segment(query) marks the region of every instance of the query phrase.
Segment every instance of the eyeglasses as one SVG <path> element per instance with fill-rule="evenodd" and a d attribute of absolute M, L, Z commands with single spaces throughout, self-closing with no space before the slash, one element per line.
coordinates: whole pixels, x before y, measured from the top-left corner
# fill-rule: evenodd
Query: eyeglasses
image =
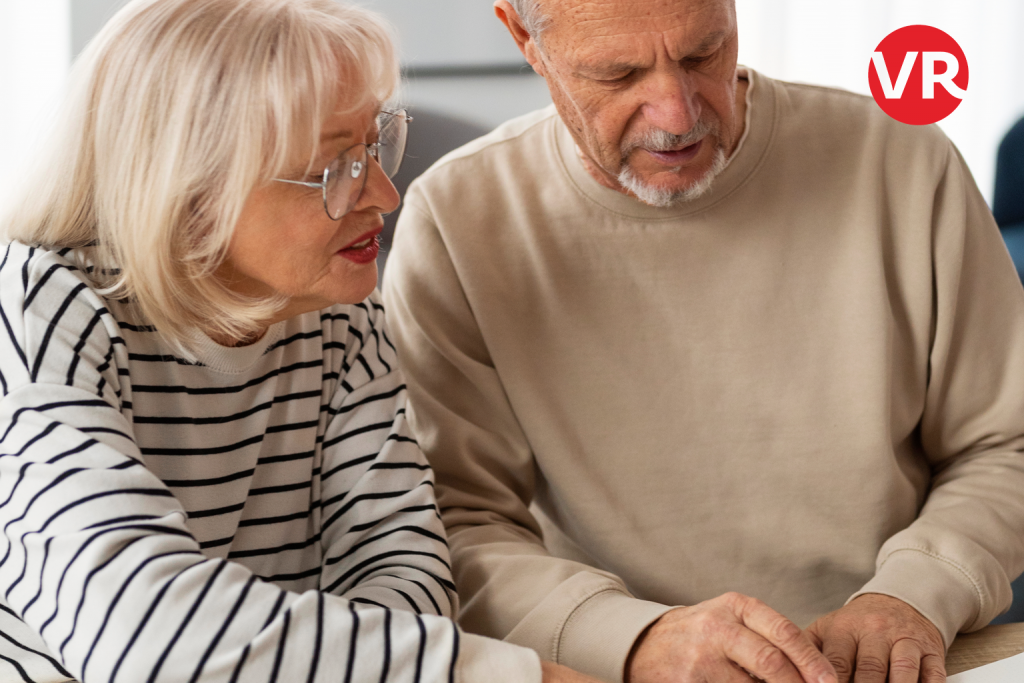
<path fill-rule="evenodd" d="M 346 149 L 326 167 L 320 182 L 300 181 L 274 178 L 278 182 L 322 189 L 325 211 L 332 220 L 339 220 L 353 210 L 365 188 L 368 162 L 370 155 L 376 160 L 388 178 L 393 178 L 400 169 L 404 156 L 408 134 L 408 124 L 413 120 L 404 109 L 396 111 L 383 111 L 378 118 L 378 143 L 359 143 Z"/>

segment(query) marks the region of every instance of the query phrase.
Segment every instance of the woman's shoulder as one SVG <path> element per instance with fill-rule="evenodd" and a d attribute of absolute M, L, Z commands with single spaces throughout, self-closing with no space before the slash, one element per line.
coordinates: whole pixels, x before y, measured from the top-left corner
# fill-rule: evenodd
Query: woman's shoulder
<path fill-rule="evenodd" d="M 108 303 L 89 276 L 88 255 L 69 249 L 49 249 L 14 242 L 0 245 L 0 368 L 6 377 L 6 392 L 15 383 L 52 381 L 51 370 L 63 377 L 71 375 L 69 368 L 78 366 L 83 358 L 93 352 L 100 354 L 96 365 L 102 365 L 112 345 L 118 342 L 119 326 L 108 307 Z"/>
<path fill-rule="evenodd" d="M 385 331 L 385 311 L 379 291 L 375 289 L 364 301 L 353 304 L 336 304 L 320 311 L 320 322 L 326 336 L 336 340 L 346 339 L 350 342 L 358 342 L 368 335 L 381 334 Z"/>
<path fill-rule="evenodd" d="M 379 291 L 375 290 L 372 294 L 361 302 L 353 304 L 338 304 L 320 311 L 320 323 L 325 351 L 340 351 L 335 356 L 335 362 L 341 365 L 339 369 L 347 377 L 350 386 L 357 381 L 357 376 L 364 376 L 359 382 L 397 373 L 396 351 L 387 328 L 384 308 Z"/>
<path fill-rule="evenodd" d="M 17 241 L 0 245 L 0 306 L 4 319 L 37 319 L 50 327 L 60 319 L 67 321 L 83 316 L 90 320 L 98 314 L 109 314 L 110 305 L 91 276 L 93 268 L 90 264 L 88 250 L 77 250 L 68 248 L 54 249 L 25 245 Z"/>
<path fill-rule="evenodd" d="M 2 302 L 5 306 L 9 305 L 13 296 L 22 298 L 25 306 L 42 295 L 48 297 L 58 292 L 66 294 L 83 286 L 89 289 L 95 289 L 88 273 L 91 269 L 86 260 L 87 256 L 83 251 L 69 248 L 56 249 L 29 245 L 18 242 L 0 243 L 0 291 L 8 295 Z"/>

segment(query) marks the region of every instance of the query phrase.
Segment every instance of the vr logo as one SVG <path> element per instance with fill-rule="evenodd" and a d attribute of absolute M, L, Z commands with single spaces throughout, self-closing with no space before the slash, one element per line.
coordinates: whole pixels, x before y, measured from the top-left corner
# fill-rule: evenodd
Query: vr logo
<path fill-rule="evenodd" d="M 922 99 L 935 99 L 934 88 L 938 82 L 951 94 L 961 100 L 966 96 L 966 91 L 960 89 L 953 80 L 959 71 L 959 61 L 956 56 L 947 52 L 923 52 Z M 918 52 L 907 52 L 895 86 L 890 80 L 884 54 L 876 51 L 872 56 L 872 61 L 886 99 L 901 99 L 918 55 Z M 936 74 L 935 66 L 938 61 L 943 62 L 946 68 L 942 74 Z"/>
<path fill-rule="evenodd" d="M 919 125 L 934 123 L 947 117 L 965 99 L 968 82 L 967 60 L 961 48 L 951 36 L 931 26 L 916 25 L 898 29 L 884 39 L 872 55 L 869 67 L 869 84 L 875 100 L 883 110 L 895 119 L 905 123 Z M 893 81 L 892 67 L 898 64 L 900 68 Z"/>

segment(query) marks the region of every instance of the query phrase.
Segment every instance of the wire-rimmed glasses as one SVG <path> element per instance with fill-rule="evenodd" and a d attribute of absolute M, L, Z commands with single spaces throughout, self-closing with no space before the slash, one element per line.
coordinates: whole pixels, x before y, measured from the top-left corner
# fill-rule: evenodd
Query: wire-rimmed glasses
<path fill-rule="evenodd" d="M 320 182 L 300 181 L 276 178 L 274 181 L 322 189 L 325 212 L 333 220 L 339 220 L 351 211 L 358 202 L 366 183 L 369 155 L 375 159 L 389 178 L 393 178 L 400 168 L 404 157 L 408 134 L 408 124 L 413 120 L 404 108 L 396 111 L 382 111 L 378 118 L 378 141 L 374 143 L 358 143 L 346 149 L 327 166 Z"/>

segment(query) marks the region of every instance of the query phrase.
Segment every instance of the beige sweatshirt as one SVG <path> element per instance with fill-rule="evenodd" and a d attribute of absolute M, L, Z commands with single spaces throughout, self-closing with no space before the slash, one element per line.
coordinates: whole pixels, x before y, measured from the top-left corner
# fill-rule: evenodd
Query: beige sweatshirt
<path fill-rule="evenodd" d="M 636 635 L 669 606 L 694 604 L 732 590 L 760 598 L 802 626 L 865 591 L 903 598 L 937 625 L 948 644 L 958 631 L 982 628 L 1011 602 L 1010 582 L 1024 567 L 1024 293 L 988 209 L 957 152 L 937 127 L 908 127 L 888 119 L 871 99 L 836 90 L 778 82 L 749 71 L 747 129 L 738 151 L 707 197 L 677 208 L 656 209 L 598 185 L 583 169 L 570 136 L 553 108 L 517 119 L 446 157 L 411 187 L 384 284 L 389 318 L 407 372 L 415 430 L 435 469 L 467 629 L 532 647 L 545 657 L 615 682 Z"/>

